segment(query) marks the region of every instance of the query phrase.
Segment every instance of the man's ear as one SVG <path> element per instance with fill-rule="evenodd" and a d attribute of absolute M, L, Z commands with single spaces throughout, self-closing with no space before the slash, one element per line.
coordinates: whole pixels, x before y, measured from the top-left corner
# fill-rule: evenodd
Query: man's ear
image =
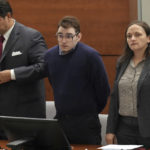
<path fill-rule="evenodd" d="M 8 11 L 7 16 L 8 18 L 12 18 L 12 14 L 9 12 Z"/>
<path fill-rule="evenodd" d="M 80 41 L 82 37 L 82 33 L 80 32 L 77 36 L 78 40 L 77 38 L 77 41 Z"/>

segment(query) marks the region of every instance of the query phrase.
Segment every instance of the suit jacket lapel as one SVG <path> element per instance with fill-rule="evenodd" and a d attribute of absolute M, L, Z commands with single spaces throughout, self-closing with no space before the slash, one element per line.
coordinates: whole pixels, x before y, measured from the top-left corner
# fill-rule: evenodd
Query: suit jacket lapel
<path fill-rule="evenodd" d="M 0 60 L 0 64 L 1 63 L 9 51 L 10 50 L 14 47 L 13 46 L 16 42 L 19 37 L 19 33 L 17 29 L 17 21 L 9 37 L 7 42 L 2 56 Z"/>
<path fill-rule="evenodd" d="M 141 93 L 140 92 L 140 89 L 144 80 L 147 75 L 148 71 L 149 73 L 148 69 L 150 69 L 150 56 L 147 57 L 149 58 L 146 58 L 144 66 L 139 79 L 137 87 L 137 94 Z"/>
<path fill-rule="evenodd" d="M 117 78 L 117 82 L 119 82 L 120 79 L 127 67 L 130 61 L 130 59 L 129 59 L 123 63 L 121 67 Z"/>

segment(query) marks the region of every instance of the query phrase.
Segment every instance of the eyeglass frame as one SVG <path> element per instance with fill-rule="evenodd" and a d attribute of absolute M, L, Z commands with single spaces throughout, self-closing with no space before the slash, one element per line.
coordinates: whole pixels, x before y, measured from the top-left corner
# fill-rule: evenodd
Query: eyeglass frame
<path fill-rule="evenodd" d="M 73 38 L 79 34 L 79 32 L 76 33 L 73 35 L 69 33 L 69 34 L 63 35 L 62 33 L 56 33 L 56 37 L 58 41 L 62 41 L 65 36 L 65 38 L 67 41 L 73 41 Z M 62 35 L 62 37 L 58 37 L 58 36 Z M 60 38 L 60 40 L 58 38 Z M 67 36 L 68 36 L 68 37 Z M 70 37 L 69 37 L 70 36 Z M 70 39 L 69 38 L 70 38 Z M 71 40 L 72 39 L 72 40 Z"/>

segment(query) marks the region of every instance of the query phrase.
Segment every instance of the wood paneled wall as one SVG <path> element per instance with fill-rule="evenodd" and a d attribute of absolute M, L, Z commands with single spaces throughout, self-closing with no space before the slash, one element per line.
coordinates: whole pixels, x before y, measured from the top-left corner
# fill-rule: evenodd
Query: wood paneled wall
<path fill-rule="evenodd" d="M 14 11 L 14 18 L 18 21 L 26 25 L 34 28 L 40 31 L 44 36 L 46 41 L 49 48 L 57 44 L 57 42 L 55 38 L 55 34 L 57 30 L 57 23 L 63 16 L 68 15 L 72 15 L 78 17 L 80 21 L 81 25 L 81 31 L 83 35 L 82 41 L 98 50 L 101 54 L 108 74 L 110 84 L 112 89 L 115 73 L 115 68 L 118 57 L 122 52 L 124 44 L 124 32 L 126 27 L 130 21 L 130 20 L 137 19 L 137 0 L 78 0 L 9 0 L 12 6 Z M 47 79 L 45 79 L 46 91 L 46 100 L 53 100 L 53 93 L 50 85 L 49 84 Z M 107 105 L 103 112 L 104 113 L 108 113 L 109 100 Z"/>

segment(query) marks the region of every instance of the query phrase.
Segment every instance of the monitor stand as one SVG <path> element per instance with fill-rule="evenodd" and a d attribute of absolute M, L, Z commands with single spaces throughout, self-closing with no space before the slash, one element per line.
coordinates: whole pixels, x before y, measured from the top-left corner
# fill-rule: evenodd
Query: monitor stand
<path fill-rule="evenodd" d="M 54 148 L 50 146 L 48 147 L 42 147 L 44 146 L 40 147 L 38 146 L 36 147 L 34 143 L 34 139 L 32 138 L 25 138 L 23 139 L 19 139 L 8 143 L 7 146 L 8 147 L 12 149 L 13 150 L 72 150 L 71 146 L 63 147 L 62 149 L 58 148 L 60 149 L 57 148 Z"/>
<path fill-rule="evenodd" d="M 8 143 L 7 146 L 8 147 L 9 147 L 13 150 L 25 150 L 26 145 L 28 148 L 28 150 L 35 150 L 30 146 L 33 144 L 31 144 L 33 140 L 32 138 L 21 138 L 23 139 L 19 139 Z"/>

